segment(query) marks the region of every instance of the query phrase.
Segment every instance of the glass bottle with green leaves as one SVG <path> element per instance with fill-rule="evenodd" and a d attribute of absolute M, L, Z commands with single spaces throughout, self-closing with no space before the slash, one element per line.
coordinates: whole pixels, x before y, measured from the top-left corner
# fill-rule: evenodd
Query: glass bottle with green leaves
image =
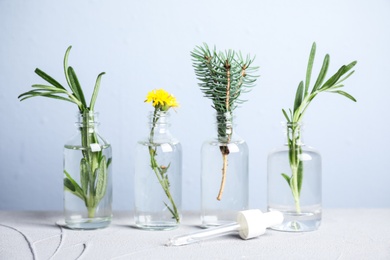
<path fill-rule="evenodd" d="M 223 52 L 217 52 L 215 48 L 211 50 L 206 43 L 202 46 L 197 46 L 191 53 L 195 73 L 199 81 L 199 86 L 205 97 L 211 99 L 215 114 L 216 130 L 213 138 L 203 143 L 201 153 L 201 214 L 202 226 L 206 227 L 219 225 L 229 222 L 234 221 L 237 211 L 246 209 L 248 205 L 248 148 L 246 142 L 235 133 L 234 112 L 238 105 L 244 102 L 240 97 L 242 93 L 248 92 L 254 86 L 257 76 L 252 74 L 259 68 L 252 66 L 253 60 L 249 55 L 244 59 L 240 53 L 230 50 Z"/>
<path fill-rule="evenodd" d="M 354 97 L 341 89 L 344 87 L 344 81 L 355 72 L 351 69 L 358 63 L 354 61 L 346 65 L 341 66 L 337 72 L 327 80 L 325 80 L 329 65 L 330 58 L 328 54 L 324 57 L 322 67 L 314 84 L 310 90 L 311 75 L 316 51 L 316 44 L 313 42 L 308 62 L 305 81 L 301 81 L 298 86 L 295 97 L 293 109 L 286 110 L 282 110 L 283 114 L 287 121 L 284 125 L 285 129 L 286 141 L 285 146 L 274 150 L 268 155 L 268 209 L 280 211 L 284 213 L 284 222 L 280 225 L 272 227 L 275 229 L 286 231 L 307 231 L 316 230 L 319 226 L 321 222 L 321 192 L 322 188 L 321 179 L 322 174 L 321 157 L 319 153 L 311 147 L 304 144 L 302 136 L 302 123 L 303 117 L 311 103 L 318 94 L 327 92 L 341 95 L 353 101 L 356 101 Z"/>
<path fill-rule="evenodd" d="M 78 108 L 77 123 L 76 121 L 77 133 L 64 145 L 64 205 L 65 223 L 69 228 L 78 229 L 93 229 L 106 227 L 110 224 L 112 216 L 112 175 L 111 171 L 112 165 L 112 153 L 110 144 L 99 135 L 97 129 L 98 124 L 97 115 L 94 111 L 95 105 L 99 90 L 101 78 L 104 73 L 98 75 L 92 96 L 88 105 L 86 102 L 83 91 L 75 72 L 71 66 L 68 66 L 68 57 L 71 49 L 71 45 L 66 51 L 64 59 L 64 67 L 65 77 L 70 90 L 66 89 L 63 85 L 43 71 L 37 68 L 34 72 L 47 82 L 43 84 L 36 84 L 31 86 L 35 89 L 24 93 L 19 96 L 21 101 L 33 97 L 45 97 L 70 102 L 76 104 Z"/>

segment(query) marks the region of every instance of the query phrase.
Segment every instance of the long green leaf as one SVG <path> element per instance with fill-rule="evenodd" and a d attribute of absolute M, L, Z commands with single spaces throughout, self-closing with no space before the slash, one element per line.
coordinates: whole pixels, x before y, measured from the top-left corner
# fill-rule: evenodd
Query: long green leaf
<path fill-rule="evenodd" d="M 357 101 L 354 97 L 346 92 L 339 90 L 335 91 L 329 91 L 332 93 L 336 93 L 342 95 L 355 102 Z"/>
<path fill-rule="evenodd" d="M 295 113 L 301 104 L 304 96 L 304 85 L 302 80 L 299 84 L 299 85 L 297 89 L 295 98 L 294 107 L 294 115 Z"/>
<path fill-rule="evenodd" d="M 291 186 L 290 181 L 291 178 L 287 175 L 284 173 L 281 174 L 283 177 L 287 182 L 289 186 Z"/>
<path fill-rule="evenodd" d="M 299 163 L 297 171 L 297 176 L 298 194 L 299 196 L 301 191 L 303 179 L 303 162 L 301 161 L 299 161 Z M 300 149 L 299 154 L 303 153 L 302 152 Z"/>
<path fill-rule="evenodd" d="M 80 180 L 82 189 L 86 197 L 88 193 L 89 176 L 89 173 L 90 169 L 88 166 L 88 164 L 85 158 L 82 158 L 80 162 Z"/>
<path fill-rule="evenodd" d="M 69 189 L 69 188 L 73 188 L 71 190 L 73 194 L 84 200 L 85 200 L 85 197 L 81 188 L 78 184 L 70 175 L 65 169 L 64 171 L 66 177 L 64 180 L 64 185 L 66 185 L 65 187 Z M 69 181 L 72 184 L 70 185 L 69 186 Z"/>
<path fill-rule="evenodd" d="M 68 58 L 70 51 L 72 47 L 73 46 L 69 46 L 66 51 L 64 58 L 64 63 L 63 61 L 64 69 L 65 77 L 67 82 L 69 86 L 71 85 L 69 76 L 68 71 Z"/>
<path fill-rule="evenodd" d="M 20 99 L 20 101 L 22 101 L 30 98 L 39 96 L 51 98 L 61 100 L 66 101 L 77 104 L 76 102 L 75 102 L 71 99 L 66 98 L 61 96 L 53 95 L 54 94 L 40 93 L 42 94 L 37 94 L 26 96 Z"/>
<path fill-rule="evenodd" d="M 68 71 L 70 82 L 70 87 L 71 87 L 73 92 L 82 104 L 84 108 L 88 108 L 87 107 L 85 99 L 84 94 L 80 85 L 76 74 L 74 70 L 71 66 L 68 67 Z"/>
<path fill-rule="evenodd" d="M 290 119 L 287 114 L 285 110 L 283 108 L 282 111 L 288 123 L 289 121 L 290 123 Z"/>
<path fill-rule="evenodd" d="M 330 57 L 327 53 L 324 58 L 322 66 L 316 81 L 311 92 L 312 93 L 313 93 L 320 87 L 323 82 L 328 70 Z"/>
<path fill-rule="evenodd" d="M 46 73 L 38 68 L 36 68 L 35 71 L 35 73 L 48 82 L 54 86 L 58 88 L 66 90 L 65 89 L 59 82 L 58 82 Z"/>
<path fill-rule="evenodd" d="M 352 68 L 356 63 L 355 63 L 354 62 L 350 64 L 346 66 L 346 65 L 341 66 L 339 70 L 330 78 L 328 79 L 320 89 L 321 90 L 323 91 L 328 89 L 332 87 L 332 86 L 336 84 L 341 77 L 342 76 Z"/>
<path fill-rule="evenodd" d="M 317 43 L 313 42 L 309 58 L 306 72 L 306 76 L 305 87 L 304 95 L 305 97 L 308 93 L 308 90 L 309 88 L 312 71 L 314 59 L 315 59 L 316 48 L 316 44 Z"/>
<path fill-rule="evenodd" d="M 104 196 L 106 192 L 107 182 L 107 169 L 106 160 L 105 156 L 103 156 L 100 162 L 99 167 L 100 168 L 96 169 L 98 171 L 95 175 L 97 179 L 96 188 L 96 206 L 99 202 Z"/>
<path fill-rule="evenodd" d="M 90 110 L 93 111 L 94 111 L 94 108 L 97 97 L 99 92 L 100 87 L 101 77 L 106 73 L 104 72 L 103 72 L 99 74 L 96 80 L 96 81 L 92 97 L 91 96 L 90 106 Z"/>

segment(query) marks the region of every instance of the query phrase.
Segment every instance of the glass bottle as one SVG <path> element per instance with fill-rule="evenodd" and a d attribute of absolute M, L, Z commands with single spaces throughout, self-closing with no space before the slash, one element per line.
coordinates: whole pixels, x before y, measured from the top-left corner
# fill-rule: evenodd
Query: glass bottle
<path fill-rule="evenodd" d="M 232 113 L 229 112 L 225 113 L 217 113 L 216 118 L 216 123 L 217 129 L 216 136 L 212 139 L 204 142 L 201 149 L 201 227 L 207 227 L 217 226 L 229 223 L 235 222 L 237 212 L 248 208 L 248 147 L 245 141 L 235 133 Z"/>
<path fill-rule="evenodd" d="M 107 227 L 110 224 L 112 216 L 112 152 L 110 144 L 98 134 L 98 113 L 88 112 L 78 114 L 78 121 L 76 124 L 78 131 L 64 146 L 64 206 L 65 222 L 68 227 L 74 229 L 94 229 Z"/>
<path fill-rule="evenodd" d="M 182 172 L 182 150 L 181 145 L 177 139 L 171 135 L 170 128 L 169 113 L 161 111 L 150 112 L 149 121 L 149 136 L 143 140 L 138 142 L 136 149 L 135 172 L 135 176 L 134 180 L 135 186 L 134 190 L 135 194 L 135 213 L 134 218 L 136 226 L 142 229 L 153 230 L 169 230 L 178 227 L 181 220 Z"/>
<path fill-rule="evenodd" d="M 284 216 L 284 220 L 282 224 L 272 227 L 276 230 L 296 232 L 317 230 L 321 222 L 321 177 L 321 157 L 319 153 L 311 147 L 305 145 L 302 140 L 302 125 L 299 123 L 288 123 L 284 125 L 286 130 L 287 142 L 283 147 L 273 150 L 268 156 L 268 162 L 267 166 L 268 176 L 268 211 L 278 210 L 282 212 Z"/>

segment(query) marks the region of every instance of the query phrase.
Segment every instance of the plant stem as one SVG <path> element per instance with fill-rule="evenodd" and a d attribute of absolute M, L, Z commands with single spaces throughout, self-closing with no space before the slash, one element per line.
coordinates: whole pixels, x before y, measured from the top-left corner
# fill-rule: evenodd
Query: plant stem
<path fill-rule="evenodd" d="M 149 138 L 149 151 L 151 163 L 151 167 L 155 173 L 156 176 L 160 184 L 164 191 L 172 206 L 172 209 L 167 203 L 163 202 L 171 213 L 172 213 L 173 217 L 176 221 L 178 223 L 180 222 L 180 218 L 178 210 L 169 189 L 169 182 L 167 174 L 168 167 L 163 166 L 159 166 L 156 159 L 156 152 L 157 148 L 153 148 L 154 141 L 153 140 L 155 128 L 156 124 L 159 119 L 159 117 L 157 114 L 157 107 L 154 112 L 153 117 L 152 126 Z"/>
<path fill-rule="evenodd" d="M 227 132 L 228 125 L 227 127 L 227 122 L 226 118 L 223 118 L 223 122 L 220 122 L 218 115 L 217 117 L 217 121 L 219 128 L 221 123 L 223 124 L 223 132 L 218 131 L 220 135 L 219 138 L 226 142 L 226 146 L 220 146 L 220 148 L 222 155 L 223 162 L 222 173 L 222 178 L 220 188 L 218 194 L 217 199 L 219 202 L 222 198 L 222 197 L 224 190 L 226 179 L 227 170 L 228 164 L 228 159 L 229 149 L 227 145 L 230 143 L 231 136 L 231 132 L 229 133 L 225 133 Z M 226 94 L 225 107 L 226 111 L 230 111 L 230 99 L 231 77 L 231 65 L 228 60 L 226 60 L 224 66 L 226 70 L 227 83 L 226 88 Z M 224 137 L 227 134 L 227 138 Z"/>
<path fill-rule="evenodd" d="M 92 111 L 81 111 L 83 120 L 82 118 L 81 134 L 83 150 L 83 156 L 90 167 L 90 171 L 84 172 L 79 173 L 82 174 L 88 174 L 89 176 L 88 178 L 89 182 L 86 188 L 88 190 L 84 190 L 85 198 L 85 203 L 88 210 L 88 218 L 94 218 L 95 216 L 96 208 L 99 203 L 96 199 L 95 181 L 97 177 L 96 175 L 96 171 L 99 167 L 99 159 L 101 156 L 102 152 L 100 151 L 95 152 L 91 151 L 91 143 L 95 143 L 98 142 L 96 133 L 93 125 L 92 126 L 93 129 L 91 131 L 91 126 L 95 121 L 93 114 L 91 116 Z M 82 176 L 79 177 L 83 178 Z"/>
<path fill-rule="evenodd" d="M 287 134 L 289 149 L 289 156 L 290 166 L 292 174 L 290 181 L 290 185 L 294 200 L 296 211 L 299 215 L 301 213 L 300 200 L 300 192 L 302 181 L 303 169 L 302 165 L 302 161 L 300 160 L 301 156 L 302 150 L 299 143 L 300 139 L 299 126 L 293 124 L 290 128 L 290 126 L 287 127 Z M 290 129 L 291 127 L 291 139 L 289 133 Z"/>
<path fill-rule="evenodd" d="M 88 207 L 88 218 L 94 218 L 95 216 L 96 207 Z"/>
<path fill-rule="evenodd" d="M 223 198 L 222 197 L 224 190 L 226 179 L 226 174 L 228 163 L 228 157 L 229 151 L 227 147 L 228 146 L 220 146 L 224 148 L 225 149 L 221 149 L 223 162 L 222 173 L 222 178 L 219 192 L 217 198 L 219 201 Z"/>

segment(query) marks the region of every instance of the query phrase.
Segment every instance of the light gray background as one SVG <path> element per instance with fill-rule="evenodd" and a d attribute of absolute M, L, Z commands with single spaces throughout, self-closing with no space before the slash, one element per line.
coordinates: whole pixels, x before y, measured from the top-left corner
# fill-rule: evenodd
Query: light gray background
<path fill-rule="evenodd" d="M 358 1 L 287 1 L 211 1 L 201 0 L 189 2 L 176 0 L 156 1 L 45 1 L 0 0 L 0 209 L 35 210 L 60 210 L 62 206 L 62 146 L 75 130 L 74 124 L 77 108 L 73 104 L 40 98 L 36 98 L 20 103 L 16 96 L 30 89 L 31 84 L 44 82 L 33 72 L 37 66 L 64 84 L 62 65 L 64 52 L 69 45 L 73 45 L 69 62 L 76 70 L 88 97 L 91 93 L 96 77 L 101 71 L 105 71 L 96 109 L 101 115 L 100 132 L 112 143 L 114 154 L 114 210 L 131 210 L 133 204 L 132 185 L 135 142 L 147 134 L 146 117 L 152 106 L 143 103 L 147 91 L 156 88 L 164 88 L 176 95 L 181 105 L 177 113 L 172 114 L 173 132 L 182 142 L 184 152 L 183 195 L 184 210 L 195 210 L 199 209 L 199 179 L 201 142 L 214 134 L 213 115 L 210 101 L 203 97 L 198 87 L 191 63 L 190 52 L 195 46 L 206 42 L 222 50 L 230 48 L 255 55 L 261 76 L 252 92 L 243 96 L 249 101 L 236 110 L 239 135 L 247 140 L 250 150 L 250 207 L 266 208 L 266 159 L 269 151 L 284 142 L 280 122 L 284 119 L 280 109 L 292 107 L 296 86 L 304 78 L 308 54 L 313 41 L 317 41 L 316 75 L 326 52 L 331 56 L 330 72 L 334 72 L 342 65 L 357 59 L 356 73 L 346 83 L 346 90 L 357 98 L 358 102 L 354 103 L 338 95 L 322 94 L 315 99 L 306 115 L 305 142 L 319 150 L 323 157 L 323 207 L 390 207 L 389 112 L 390 0 Z"/>

